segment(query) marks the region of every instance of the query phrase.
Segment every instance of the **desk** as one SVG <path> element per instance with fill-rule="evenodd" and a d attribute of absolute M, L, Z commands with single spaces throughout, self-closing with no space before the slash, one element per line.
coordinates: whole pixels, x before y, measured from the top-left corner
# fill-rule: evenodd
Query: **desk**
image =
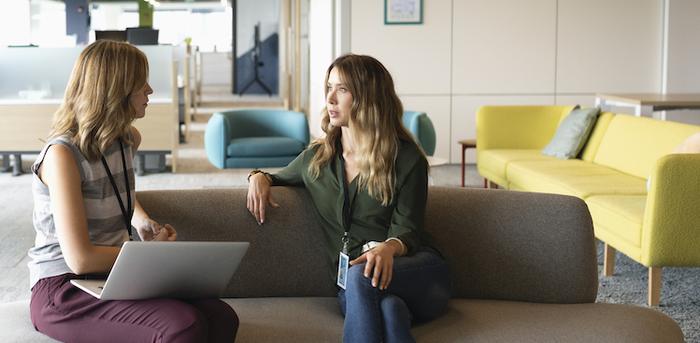
<path fill-rule="evenodd" d="M 604 106 L 613 106 L 632 107 L 636 116 L 646 115 L 650 116 L 654 112 L 658 111 L 700 109 L 700 94 L 683 93 L 669 94 L 640 93 L 636 94 L 596 94 L 596 106 L 604 110 Z M 665 114 L 663 114 L 660 119 L 665 120 Z"/>
<path fill-rule="evenodd" d="M 467 149 L 470 148 L 476 148 L 476 140 L 474 139 L 464 139 L 466 140 L 461 140 L 457 143 L 461 144 L 462 149 L 461 170 L 461 187 L 465 187 L 465 154 Z M 486 183 L 484 187 L 485 189 L 486 187 Z"/>

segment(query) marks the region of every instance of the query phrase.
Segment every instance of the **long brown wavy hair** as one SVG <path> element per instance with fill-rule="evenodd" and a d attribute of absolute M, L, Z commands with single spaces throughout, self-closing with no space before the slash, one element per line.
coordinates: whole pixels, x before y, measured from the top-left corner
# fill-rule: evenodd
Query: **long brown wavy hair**
<path fill-rule="evenodd" d="M 348 88 L 353 98 L 348 126 L 351 130 L 356 148 L 354 158 L 359 170 L 358 184 L 361 189 L 367 189 L 369 195 L 376 199 L 384 206 L 389 205 L 394 197 L 396 177 L 395 164 L 402 140 L 416 144 L 412 137 L 402 124 L 403 106 L 395 91 L 393 79 L 387 69 L 373 57 L 362 55 L 347 54 L 337 58 L 327 69 L 325 84 L 327 84 L 331 72 L 335 67 L 341 80 Z M 323 108 L 321 126 L 326 135 L 314 141 L 310 146 L 317 149 L 309 166 L 309 172 L 312 177 L 318 177 L 321 168 L 326 165 L 334 158 L 341 136 L 341 127 L 331 126 L 327 107 Z"/>
<path fill-rule="evenodd" d="M 130 125 L 136 117 L 136 111 L 128 100 L 131 93 L 141 90 L 148 80 L 148 62 L 145 54 L 135 47 L 127 43 L 107 40 L 98 40 L 88 46 L 82 51 L 73 68 L 65 93 L 63 102 L 54 116 L 50 138 L 67 135 L 87 159 L 93 161 L 99 159 L 102 154 L 115 140 L 121 139 L 130 145 Z"/>

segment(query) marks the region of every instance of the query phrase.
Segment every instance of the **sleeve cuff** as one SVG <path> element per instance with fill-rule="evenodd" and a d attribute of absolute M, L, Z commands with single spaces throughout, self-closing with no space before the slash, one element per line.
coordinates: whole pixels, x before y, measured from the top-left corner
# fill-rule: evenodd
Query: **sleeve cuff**
<path fill-rule="evenodd" d="M 401 252 L 400 250 L 399 256 L 403 256 L 406 255 L 407 251 L 407 247 L 406 246 L 402 240 L 396 237 L 391 237 L 387 239 L 386 238 L 385 242 L 388 242 L 393 240 L 398 242 L 399 243 L 401 247 Z"/>

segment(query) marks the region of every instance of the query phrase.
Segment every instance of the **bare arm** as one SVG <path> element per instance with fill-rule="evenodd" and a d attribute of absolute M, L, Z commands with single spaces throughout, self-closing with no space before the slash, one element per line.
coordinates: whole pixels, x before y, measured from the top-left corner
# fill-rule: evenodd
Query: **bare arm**
<path fill-rule="evenodd" d="M 162 225 L 151 219 L 147 212 L 143 209 L 135 194 L 134 213 L 130 224 L 136 228 L 141 240 L 146 241 L 154 240 L 161 241 L 175 241 L 177 237 L 176 231 L 170 224 Z M 136 156 L 141 140 L 140 132 L 133 126 L 131 128 L 131 132 L 133 140 L 133 156 Z"/>
<path fill-rule="evenodd" d="M 69 148 L 62 145 L 54 145 L 49 148 L 39 172 L 39 176 L 49 189 L 51 196 L 51 206 L 59 243 L 64 257 L 69 268 L 76 274 L 99 273 L 109 272 L 119 252 L 119 247 L 98 246 L 91 243 L 88 233 L 87 221 L 80 183 L 80 176 L 76 162 Z"/>

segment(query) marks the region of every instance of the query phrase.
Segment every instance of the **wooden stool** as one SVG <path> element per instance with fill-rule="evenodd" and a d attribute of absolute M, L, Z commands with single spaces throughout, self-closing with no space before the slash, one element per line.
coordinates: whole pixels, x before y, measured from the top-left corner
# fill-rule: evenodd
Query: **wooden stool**
<path fill-rule="evenodd" d="M 465 187 L 465 153 L 468 148 L 476 148 L 476 140 L 474 139 L 464 139 L 466 140 L 461 140 L 457 143 L 461 144 L 462 150 L 461 171 L 462 172 L 461 179 L 461 187 Z"/>

